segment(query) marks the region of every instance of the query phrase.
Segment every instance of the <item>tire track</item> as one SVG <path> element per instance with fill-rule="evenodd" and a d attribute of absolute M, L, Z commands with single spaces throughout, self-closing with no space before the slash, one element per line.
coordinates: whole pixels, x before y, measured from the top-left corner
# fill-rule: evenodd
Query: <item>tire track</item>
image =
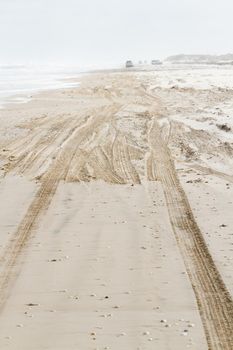
<path fill-rule="evenodd" d="M 133 80 L 122 79 L 121 86 L 128 83 L 133 93 L 124 97 L 124 88 L 117 102 L 113 102 L 114 93 L 110 94 L 102 88 L 93 91 L 93 96 L 101 99 L 95 104 L 96 108 L 86 108 L 82 111 L 87 117 L 80 120 L 69 116 L 58 116 L 61 122 L 41 123 L 36 127 L 32 125 L 31 132 L 23 140 L 12 144 L 15 154 L 18 158 L 12 161 L 8 171 L 18 169 L 31 172 L 44 164 L 47 157 L 52 159 L 40 178 L 40 186 L 28 210 L 3 255 L 0 273 L 0 307 L 4 304 L 10 284 L 13 280 L 17 262 L 21 252 L 29 240 L 41 217 L 49 207 L 60 181 L 87 181 L 100 179 L 112 184 L 140 183 L 139 171 L 132 161 L 134 152 L 136 161 L 142 159 L 147 179 L 151 181 L 162 180 L 163 187 L 172 226 L 194 291 L 206 334 L 209 350 L 232 350 L 233 345 L 233 305 L 232 300 L 217 269 L 209 252 L 200 230 L 194 218 L 186 195 L 179 182 L 169 150 L 163 138 L 158 124 L 153 119 L 149 134 L 145 132 L 144 125 L 150 123 L 155 107 L 155 101 L 159 111 L 158 98 L 147 94 L 144 89 L 132 86 Z M 130 118 L 136 118 L 137 113 L 129 109 L 134 108 L 137 104 L 143 108 L 139 119 L 135 119 L 134 123 L 126 122 L 125 116 L 120 114 L 115 119 L 115 114 L 124 106 L 128 106 Z M 109 133 L 100 133 L 106 122 L 109 128 Z M 132 148 L 132 144 L 137 144 L 140 151 Z M 106 105 L 102 105 L 104 99 L 109 100 Z M 148 154 L 148 142 L 150 147 L 150 154 Z M 119 125 L 115 122 L 119 118 Z"/>
<path fill-rule="evenodd" d="M 49 205 L 55 193 L 60 181 L 64 177 L 71 158 L 76 149 L 77 145 L 72 141 L 77 131 L 76 129 L 70 136 L 69 144 L 70 148 L 69 150 L 65 149 L 60 155 L 47 173 L 43 178 L 41 185 L 28 209 L 26 214 L 19 226 L 14 236 L 13 240 L 11 240 L 1 259 L 0 289 L 0 305 L 3 305 L 7 297 L 7 289 L 12 277 L 15 265 L 20 253 L 29 239 L 38 221 Z"/>
<path fill-rule="evenodd" d="M 44 127 L 38 131 L 37 129 L 27 135 L 24 139 L 13 143 L 13 146 L 9 145 L 9 149 L 8 153 L 7 158 L 12 160 L 11 161 L 6 169 L 5 174 L 17 168 L 20 173 L 25 173 L 30 170 L 36 163 L 38 161 L 41 163 L 45 162 L 48 156 L 46 150 L 52 146 L 53 150 L 55 149 L 55 144 L 58 140 L 59 145 L 61 141 L 59 139 L 62 135 L 61 130 L 67 130 L 69 134 L 69 125 L 72 121 L 71 117 L 66 120 L 63 120 L 52 124 L 46 131 Z"/>
<path fill-rule="evenodd" d="M 95 116 L 88 117 L 80 127 L 78 122 L 77 126 L 70 130 L 69 131 L 69 136 L 67 136 L 67 130 L 60 130 L 61 134 L 64 134 L 62 146 L 56 158 L 51 165 L 49 169 L 43 176 L 41 179 L 41 184 L 33 200 L 12 239 L 9 243 L 0 259 L 1 260 L 0 279 L 0 307 L 3 307 L 8 295 L 9 289 L 9 285 L 13 282 L 15 273 L 16 275 L 16 264 L 21 252 L 25 247 L 38 223 L 43 214 L 48 208 L 56 191 L 60 181 L 66 179 L 71 163 L 74 158 L 81 143 L 90 136 L 98 125 L 102 123 L 103 119 L 109 118 L 116 109 L 116 106 L 107 109 L 106 107 L 104 117 L 102 115 L 103 109 L 102 107 L 100 113 L 96 112 Z"/>
<path fill-rule="evenodd" d="M 126 183 L 128 182 L 132 182 L 134 184 L 140 184 L 141 182 L 139 175 L 137 171 L 133 165 L 131 161 L 128 143 L 126 137 L 121 135 L 118 131 L 118 135 L 115 141 L 114 142 L 112 149 L 113 150 L 112 154 L 113 160 L 112 160 L 115 171 L 119 173 L 122 178 L 124 178 Z"/>
<path fill-rule="evenodd" d="M 124 170 L 127 175 L 128 179 L 132 181 L 135 184 L 140 184 L 141 182 L 139 175 L 132 163 L 131 160 L 129 151 L 128 146 L 127 138 L 124 136 L 120 145 L 120 150 L 122 166 L 123 166 Z"/>
<path fill-rule="evenodd" d="M 162 140 L 158 124 L 154 121 L 148 135 L 148 140 L 151 147 L 151 153 L 156 164 L 157 176 L 162 182 L 171 222 L 179 247 L 183 256 L 186 267 L 196 298 L 206 335 L 209 350 L 232 350 L 233 344 L 233 301 L 221 277 L 209 252 L 201 232 L 195 220 L 189 203 L 185 193 L 179 182 L 169 150 L 165 142 Z M 148 169 L 150 175 L 154 170 Z"/>
<path fill-rule="evenodd" d="M 233 176 L 227 174 L 216 170 L 209 167 L 202 166 L 197 164 L 189 164 L 189 167 L 202 172 L 203 173 L 207 175 L 213 175 L 222 179 L 229 182 L 233 183 Z"/>

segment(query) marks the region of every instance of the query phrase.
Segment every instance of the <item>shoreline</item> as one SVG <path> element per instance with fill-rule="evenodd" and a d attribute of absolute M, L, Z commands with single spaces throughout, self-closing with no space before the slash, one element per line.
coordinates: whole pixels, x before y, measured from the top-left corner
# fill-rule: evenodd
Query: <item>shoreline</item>
<path fill-rule="evenodd" d="M 24 92 L 20 93 L 13 93 L 4 97 L 4 98 L 0 99 L 0 108 L 1 110 L 6 108 L 12 105 L 25 103 L 30 102 L 33 98 L 34 96 L 38 95 L 43 92 L 48 93 L 54 91 L 73 88 L 77 88 L 80 83 L 78 82 L 74 83 L 68 82 L 67 83 L 63 83 L 63 85 L 50 87 L 50 88 L 46 87 L 42 88 L 37 88 L 30 90 L 25 90 Z M 72 80 L 75 78 L 67 78 L 67 80 Z"/>
<path fill-rule="evenodd" d="M 67 72 L 67 77 L 63 76 L 61 77 L 58 76 L 48 83 L 44 82 L 44 86 L 40 86 L 31 88 L 22 88 L 16 91 L 14 90 L 5 92 L 4 90 L 0 91 L 0 102 L 0 110 L 4 109 L 6 105 L 7 106 L 11 104 L 16 104 L 27 103 L 34 96 L 41 92 L 45 92 L 54 91 L 62 89 L 67 89 L 78 86 L 79 82 L 77 80 L 84 75 L 87 74 L 84 70 L 83 72 L 77 73 L 71 76 Z M 32 85 L 38 85 L 37 79 L 32 81 Z M 49 77 L 49 72 L 48 75 Z"/>

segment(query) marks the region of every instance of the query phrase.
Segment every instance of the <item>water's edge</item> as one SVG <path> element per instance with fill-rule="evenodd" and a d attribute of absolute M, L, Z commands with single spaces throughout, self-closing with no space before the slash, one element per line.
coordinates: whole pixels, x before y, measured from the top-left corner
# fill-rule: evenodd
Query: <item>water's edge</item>
<path fill-rule="evenodd" d="M 75 87 L 79 85 L 78 80 L 80 76 L 84 73 L 84 71 L 73 67 L 65 68 L 56 67 L 50 70 L 48 67 L 14 67 L 0 66 L 0 109 L 6 108 L 6 105 L 18 103 L 25 103 L 31 100 L 34 95 L 41 91 L 55 90 Z"/>

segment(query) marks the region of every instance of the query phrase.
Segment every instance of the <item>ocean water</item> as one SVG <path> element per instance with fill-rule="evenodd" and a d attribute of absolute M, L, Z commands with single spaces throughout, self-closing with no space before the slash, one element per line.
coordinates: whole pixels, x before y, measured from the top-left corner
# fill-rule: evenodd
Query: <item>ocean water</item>
<path fill-rule="evenodd" d="M 0 107 L 3 108 L 6 103 L 20 103 L 28 101 L 31 97 L 32 94 L 38 91 L 53 89 L 64 88 L 78 85 L 78 83 L 67 82 L 67 79 L 75 78 L 83 72 L 80 68 L 76 67 L 48 66 L 39 66 L 31 65 L 25 66 L 15 65 L 17 66 L 9 65 L 0 65 Z"/>

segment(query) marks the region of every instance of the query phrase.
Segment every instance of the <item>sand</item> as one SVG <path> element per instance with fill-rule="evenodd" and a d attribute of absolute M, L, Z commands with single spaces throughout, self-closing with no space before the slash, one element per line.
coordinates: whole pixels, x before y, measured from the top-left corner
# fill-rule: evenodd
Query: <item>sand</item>
<path fill-rule="evenodd" d="M 233 178 L 232 91 L 230 86 L 222 87 L 221 71 L 209 70 L 211 85 L 203 87 L 201 79 L 206 80 L 201 70 L 182 68 L 172 71 L 172 80 L 177 79 L 176 85 L 166 83 L 170 71 L 123 72 L 103 72 L 82 76 L 80 87 L 36 94 L 30 102 L 19 105 L 10 105 L 1 111 L 0 142 L 1 179 L 0 184 L 0 252 L 1 256 L 0 285 L 0 349 L 57 349 L 100 349 L 146 350 L 151 349 L 222 349 L 231 350 L 233 345 L 233 310 L 232 306 L 233 280 L 233 257 L 232 212 Z M 231 128 L 228 132 L 218 126 L 226 123 Z"/>

